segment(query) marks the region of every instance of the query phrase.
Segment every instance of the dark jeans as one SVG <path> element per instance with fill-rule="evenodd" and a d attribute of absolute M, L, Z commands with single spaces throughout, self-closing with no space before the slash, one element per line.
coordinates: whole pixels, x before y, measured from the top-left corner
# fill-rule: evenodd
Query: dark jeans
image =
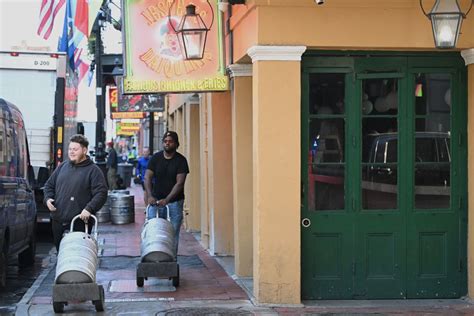
<path fill-rule="evenodd" d="M 70 222 L 68 223 L 62 223 L 58 221 L 54 220 L 52 220 L 52 225 L 53 241 L 56 248 L 59 253 L 59 246 L 65 232 L 70 230 Z M 85 223 L 80 219 L 76 219 L 78 220 L 75 220 L 73 229 L 74 231 L 85 232 Z M 90 235 L 92 229 L 94 225 L 94 222 L 91 218 L 88 223 L 88 231 Z"/>

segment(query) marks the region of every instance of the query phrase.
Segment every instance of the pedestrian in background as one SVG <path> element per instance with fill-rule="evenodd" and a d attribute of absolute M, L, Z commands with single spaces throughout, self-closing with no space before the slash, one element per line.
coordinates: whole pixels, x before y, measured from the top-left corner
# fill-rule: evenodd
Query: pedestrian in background
<path fill-rule="evenodd" d="M 108 143 L 109 150 L 107 158 L 107 178 L 108 186 L 109 190 L 113 190 L 117 189 L 117 174 L 118 160 L 117 153 L 114 147 L 114 143 L 112 141 Z"/>
<path fill-rule="evenodd" d="M 53 238 L 57 251 L 64 233 L 70 226 L 72 219 L 79 214 L 82 221 L 76 220 L 74 223 L 74 231 L 85 231 L 85 223 L 87 223 L 90 232 L 94 223 L 89 220 L 91 214 L 95 214 L 105 203 L 107 198 L 107 185 L 103 174 L 99 167 L 95 165 L 87 154 L 89 144 L 87 138 L 82 135 L 78 134 L 71 137 L 68 150 L 68 160 L 59 165 L 47 181 L 44 188 L 44 201 L 51 213 Z"/>
<path fill-rule="evenodd" d="M 147 217 L 149 219 L 156 217 L 157 211 L 160 218 L 167 219 L 167 211 L 166 206 L 168 206 L 170 219 L 175 231 L 175 255 L 177 255 L 178 249 L 180 228 L 183 220 L 184 188 L 186 177 L 189 172 L 189 168 L 186 158 L 181 154 L 176 151 L 179 146 L 178 133 L 171 131 L 167 131 L 163 137 L 163 150 L 154 154 L 149 161 L 145 175 L 145 185 L 147 200 L 147 204 L 150 205 Z"/>
<path fill-rule="evenodd" d="M 148 147 L 143 148 L 143 153 L 138 159 L 136 169 L 136 174 L 135 172 L 136 177 L 142 185 L 143 189 L 145 190 L 144 182 L 146 170 L 150 159 L 151 158 L 150 151 Z M 147 200 L 145 198 L 145 204 L 147 204 Z"/>

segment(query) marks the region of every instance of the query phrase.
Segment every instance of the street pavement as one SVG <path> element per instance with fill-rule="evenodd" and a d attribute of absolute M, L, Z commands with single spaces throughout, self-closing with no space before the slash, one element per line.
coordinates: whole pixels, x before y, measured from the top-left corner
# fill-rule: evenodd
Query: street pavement
<path fill-rule="evenodd" d="M 140 232 L 145 217 L 144 212 L 143 193 L 141 187 L 132 185 L 131 192 L 135 197 L 135 223 L 120 225 L 114 225 L 110 223 L 99 224 L 98 235 L 100 262 L 97 271 L 97 282 L 105 288 L 105 311 L 96 313 L 94 305 L 90 302 L 71 302 L 65 307 L 64 314 L 71 315 L 208 315 L 424 315 L 474 315 L 474 305 L 468 300 L 413 300 L 365 301 L 315 301 L 293 306 L 265 305 L 256 305 L 251 293 L 237 277 L 229 275 L 216 259 L 209 254 L 192 235 L 183 229 L 180 238 L 178 260 L 180 267 L 180 286 L 175 288 L 170 280 L 149 278 L 141 289 L 136 286 L 136 267 L 140 260 Z M 54 249 L 49 253 L 48 265 L 17 305 L 16 315 L 54 315 L 52 304 L 52 289 L 55 271 L 56 253 Z"/>

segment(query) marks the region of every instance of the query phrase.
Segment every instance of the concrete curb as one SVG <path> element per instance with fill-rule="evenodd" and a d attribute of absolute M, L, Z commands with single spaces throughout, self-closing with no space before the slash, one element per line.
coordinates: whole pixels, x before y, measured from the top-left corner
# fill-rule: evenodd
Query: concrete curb
<path fill-rule="evenodd" d="M 48 275 L 55 265 L 55 260 L 50 260 L 53 258 L 55 250 L 53 246 L 49 252 L 47 256 L 43 259 L 43 263 L 48 262 L 46 267 L 38 277 L 33 284 L 23 296 L 18 304 L 17 303 L 15 314 L 21 316 L 25 315 L 29 315 L 29 307 L 30 307 L 29 303 L 36 291 L 41 285 L 44 280 Z"/>

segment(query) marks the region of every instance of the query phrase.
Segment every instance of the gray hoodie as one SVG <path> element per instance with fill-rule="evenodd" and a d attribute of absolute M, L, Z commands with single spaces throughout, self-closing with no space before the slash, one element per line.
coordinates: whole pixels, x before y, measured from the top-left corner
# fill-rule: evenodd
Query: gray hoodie
<path fill-rule="evenodd" d="M 57 210 L 51 212 L 52 219 L 62 223 L 69 223 L 73 217 L 79 214 L 85 209 L 94 214 L 105 204 L 108 192 L 105 178 L 101 170 L 92 161 L 88 156 L 82 163 L 75 164 L 68 160 L 62 163 L 53 173 L 44 186 L 44 202 L 51 198 L 55 200 L 54 204 Z"/>

